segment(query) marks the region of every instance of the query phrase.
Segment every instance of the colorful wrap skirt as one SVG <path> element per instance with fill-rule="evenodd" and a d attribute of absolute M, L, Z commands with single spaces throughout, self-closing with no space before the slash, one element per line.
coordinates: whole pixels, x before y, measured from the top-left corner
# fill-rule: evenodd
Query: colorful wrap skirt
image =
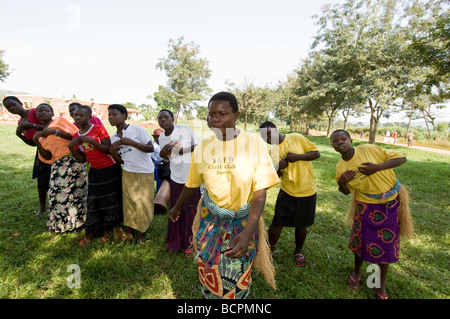
<path fill-rule="evenodd" d="M 398 215 L 398 210 L 400 202 L 398 196 L 394 200 L 380 204 L 372 204 L 356 201 L 355 210 L 355 215 L 351 231 L 349 246 L 350 250 L 359 256 L 363 260 L 371 263 L 382 264 L 394 263 L 398 261 L 399 257 L 400 240 L 399 237 L 400 229 Z"/>
<path fill-rule="evenodd" d="M 81 228 L 85 222 L 87 210 L 87 179 L 86 164 L 80 163 L 70 154 L 56 160 L 52 163 L 48 195 L 49 206 L 48 219 L 47 225 L 50 231 L 58 233 L 62 233 Z"/>
<path fill-rule="evenodd" d="M 248 214 L 241 218 L 228 219 L 212 214 L 206 205 L 202 200 L 200 225 L 195 238 L 197 248 L 199 277 L 202 287 L 202 292 L 205 298 L 210 299 L 222 298 L 227 299 L 243 299 L 247 297 L 249 293 L 252 280 L 251 274 L 252 262 L 257 252 L 258 237 L 256 230 L 251 241 L 246 255 L 241 258 L 228 258 L 224 254 L 229 243 L 236 235 L 243 231 L 248 219 Z"/>

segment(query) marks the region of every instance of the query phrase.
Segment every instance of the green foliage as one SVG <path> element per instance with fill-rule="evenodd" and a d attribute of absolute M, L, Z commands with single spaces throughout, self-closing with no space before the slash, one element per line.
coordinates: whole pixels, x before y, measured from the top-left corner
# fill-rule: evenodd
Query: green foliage
<path fill-rule="evenodd" d="M 172 110 L 175 116 L 176 122 L 179 112 L 196 106 L 195 102 L 205 99 L 206 95 L 212 91 L 208 86 L 207 81 L 210 78 L 211 72 L 209 68 L 207 59 L 198 57 L 200 51 L 199 47 L 193 43 L 183 43 L 185 37 L 181 37 L 176 40 L 170 39 L 168 44 L 169 48 L 167 57 L 160 59 L 156 66 L 157 69 L 165 72 L 168 78 L 167 86 L 160 85 L 158 91 L 154 93 L 154 98 L 157 103 L 159 108 L 167 108 Z"/>
<path fill-rule="evenodd" d="M 9 65 L 4 62 L 3 60 L 3 56 L 5 52 L 5 50 L 1 50 L 0 48 L 0 81 L 3 82 L 4 82 L 6 78 L 10 75 L 10 72 Z"/>
<path fill-rule="evenodd" d="M 30 176 L 36 149 L 19 142 L 15 134 L 15 125 L 0 125 L 1 142 L 0 169 L 0 191 L 2 195 L 0 208 L 0 298 L 114 299 L 201 299 L 197 267 L 194 261 L 179 254 L 166 252 L 164 240 L 167 228 L 167 215 L 156 215 L 146 235 L 148 243 L 140 244 L 136 241 L 128 244 L 102 243 L 99 239 L 84 248 L 78 245 L 84 234 L 71 233 L 58 235 L 46 232 L 46 217 L 35 218 L 32 214 L 38 207 L 36 183 Z M 249 299 L 375 299 L 375 293 L 365 285 L 358 293 L 346 288 L 346 278 L 353 265 L 353 257 L 348 248 L 349 229 L 343 225 L 350 198 L 338 192 L 335 180 L 335 165 L 339 157 L 326 137 L 308 137 L 321 151 L 321 157 L 312 163 L 318 187 L 318 197 L 315 224 L 309 228 L 304 250 L 307 262 L 306 268 L 297 268 L 293 262 L 294 240 L 292 228 L 284 228 L 274 258 L 278 290 L 273 290 L 257 271 L 254 275 Z M 405 164 L 395 169 L 398 179 L 410 189 L 410 203 L 415 223 L 416 232 L 412 240 L 401 242 L 400 261 L 390 267 L 387 290 L 391 299 L 449 299 L 448 280 L 450 276 L 448 261 L 448 233 L 450 220 L 448 202 L 450 157 L 417 150 L 398 147 L 397 151 L 407 156 L 408 160 Z M 269 189 L 263 216 L 267 225 L 271 222 L 279 186 Z M 81 288 L 69 288 L 66 281 L 71 273 L 66 268 L 72 264 L 79 264 L 81 272 Z M 369 274 L 363 273 L 363 285 Z M 355 140 L 354 146 L 365 142 Z M 109 132 L 114 129 L 107 126 Z"/>

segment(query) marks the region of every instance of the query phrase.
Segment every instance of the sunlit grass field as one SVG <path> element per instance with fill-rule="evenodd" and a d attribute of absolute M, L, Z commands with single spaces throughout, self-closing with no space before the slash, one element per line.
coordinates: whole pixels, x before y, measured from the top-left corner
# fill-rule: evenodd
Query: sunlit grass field
<path fill-rule="evenodd" d="M 186 259 L 184 255 L 166 251 L 164 244 L 168 215 L 156 215 L 146 235 L 147 241 L 144 245 L 138 242 L 117 244 L 112 242 L 104 244 L 98 239 L 84 248 L 78 244 L 84 234 L 71 233 L 60 235 L 46 232 L 46 216 L 33 217 L 33 212 L 38 209 L 37 182 L 30 177 L 36 149 L 26 145 L 15 136 L 15 125 L 0 125 L 0 252 L 0 298 L 115 299 L 201 299 L 196 265 L 193 259 Z M 272 289 L 256 271 L 253 276 L 250 299 L 375 299 L 375 292 L 366 286 L 357 292 L 351 291 L 346 287 L 346 278 L 353 265 L 353 257 L 348 248 L 349 230 L 343 223 L 351 197 L 338 193 L 335 181 L 335 165 L 340 155 L 332 149 L 327 137 L 309 137 L 319 148 L 322 157 L 312 163 L 318 187 L 317 204 L 315 224 L 310 228 L 304 248 L 307 265 L 303 268 L 297 268 L 293 262 L 294 239 L 291 227 L 284 229 L 274 257 L 278 290 Z M 450 157 L 418 150 L 396 147 L 397 151 L 407 156 L 408 162 L 395 169 L 398 178 L 410 191 L 410 203 L 416 231 L 412 239 L 401 243 L 400 262 L 391 265 L 388 280 L 388 293 L 391 299 L 446 299 L 450 298 L 449 239 Z M 268 196 L 263 215 L 267 225 L 270 224 L 279 187 L 268 190 Z M 81 273 L 79 288 L 69 288 L 68 282 L 72 273 L 68 269 L 68 265 L 78 265 Z M 107 125 L 108 132 L 112 133 L 115 129 Z M 366 142 L 354 141 L 355 146 Z M 362 278 L 364 284 L 369 273 Z M 200 134 L 208 134 L 205 128 Z"/>

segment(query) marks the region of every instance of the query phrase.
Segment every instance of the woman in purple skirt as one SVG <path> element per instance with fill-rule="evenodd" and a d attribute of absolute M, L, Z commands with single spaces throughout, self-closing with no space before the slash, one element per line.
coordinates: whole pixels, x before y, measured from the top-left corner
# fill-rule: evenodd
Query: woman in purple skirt
<path fill-rule="evenodd" d="M 350 134 L 343 130 L 337 130 L 331 134 L 331 146 L 342 155 L 336 166 L 336 180 L 339 186 L 339 191 L 346 195 L 353 193 L 355 198 L 353 214 L 353 223 L 349 247 L 355 256 L 355 263 L 353 271 L 348 275 L 348 288 L 355 290 L 361 288 L 361 268 L 363 261 L 378 264 L 380 268 L 380 285 L 374 289 L 379 299 L 387 299 L 386 282 L 389 264 L 397 262 L 399 257 L 400 234 L 399 211 L 401 199 L 400 193 L 401 187 L 392 169 L 406 162 L 406 158 L 402 155 L 371 144 L 366 144 L 353 148 Z"/>
<path fill-rule="evenodd" d="M 162 109 L 158 115 L 158 122 L 160 126 L 164 131 L 159 137 L 160 147 L 160 158 L 170 158 L 170 204 L 172 208 L 178 199 L 185 184 L 187 179 L 191 162 L 192 151 L 200 141 L 199 137 L 187 125 L 179 124 L 174 124 L 174 117 L 172 112 L 167 109 Z M 183 206 L 180 213 L 178 222 L 173 222 L 169 218 L 166 239 L 167 249 L 174 252 L 183 251 L 186 257 L 191 257 L 193 252 L 192 243 L 193 238 L 192 227 L 197 208 L 198 203 L 200 199 L 200 191 L 197 191 Z"/>

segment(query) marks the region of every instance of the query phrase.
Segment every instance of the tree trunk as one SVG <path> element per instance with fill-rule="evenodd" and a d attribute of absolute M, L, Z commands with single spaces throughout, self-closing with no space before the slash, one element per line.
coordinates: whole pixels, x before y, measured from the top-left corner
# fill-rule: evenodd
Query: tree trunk
<path fill-rule="evenodd" d="M 294 118 L 294 112 L 291 112 L 290 117 L 290 130 L 291 134 L 293 132 Z"/>
<path fill-rule="evenodd" d="M 408 133 L 410 130 L 412 118 L 412 117 L 413 112 L 412 109 L 409 115 L 408 124 L 406 132 Z"/>
<path fill-rule="evenodd" d="M 426 117 L 425 112 L 423 109 L 422 111 L 425 122 L 429 137 L 430 140 L 431 138 L 431 134 L 429 129 L 428 122 Z"/>
<path fill-rule="evenodd" d="M 377 101 L 374 106 L 372 99 L 371 101 L 370 97 L 368 100 L 370 109 L 371 111 L 370 121 L 369 136 L 369 142 L 370 144 L 374 144 L 376 139 L 377 126 L 383 112 L 383 108 L 379 107 L 379 102 Z"/>
<path fill-rule="evenodd" d="M 332 108 L 331 111 L 330 115 L 329 116 L 328 112 L 325 112 L 328 118 L 328 122 L 327 135 L 325 136 L 329 137 L 331 133 L 332 123 L 333 118 L 336 110 L 336 108 Z"/>

